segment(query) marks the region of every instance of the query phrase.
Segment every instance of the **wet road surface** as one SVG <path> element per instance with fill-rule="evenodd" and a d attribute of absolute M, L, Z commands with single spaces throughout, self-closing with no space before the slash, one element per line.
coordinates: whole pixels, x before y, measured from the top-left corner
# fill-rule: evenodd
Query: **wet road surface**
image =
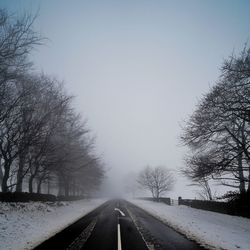
<path fill-rule="evenodd" d="M 64 250 L 127 250 L 166 250 L 183 249 L 187 250 L 191 249 L 196 250 L 204 248 L 180 234 L 146 212 L 132 204 L 124 200 L 113 200 L 107 202 L 82 218 L 78 221 L 35 248 L 35 250 L 55 249 Z"/>

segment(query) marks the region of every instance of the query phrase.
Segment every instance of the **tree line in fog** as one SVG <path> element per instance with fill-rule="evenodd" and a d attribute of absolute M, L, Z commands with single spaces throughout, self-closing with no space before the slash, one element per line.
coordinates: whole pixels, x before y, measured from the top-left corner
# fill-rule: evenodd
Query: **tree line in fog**
<path fill-rule="evenodd" d="M 82 195 L 96 188 L 100 183 L 105 173 L 100 159 L 94 152 L 94 139 L 90 134 L 86 122 L 75 111 L 72 106 L 72 97 L 66 93 L 61 82 L 43 73 L 34 73 L 29 56 L 34 47 L 44 43 L 45 39 L 33 29 L 34 18 L 28 15 L 17 18 L 1 9 L 0 14 L 0 183 L 2 192 L 48 192 L 56 192 L 60 195 Z"/>

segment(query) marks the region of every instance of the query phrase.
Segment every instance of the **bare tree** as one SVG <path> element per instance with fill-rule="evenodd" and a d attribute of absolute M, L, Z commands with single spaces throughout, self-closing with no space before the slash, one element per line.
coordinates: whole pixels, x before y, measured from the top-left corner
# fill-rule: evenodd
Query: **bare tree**
<path fill-rule="evenodd" d="M 17 177 L 17 182 L 16 191 L 22 192 L 22 183 L 26 175 L 30 173 L 29 182 L 29 190 L 33 192 L 32 183 L 37 174 L 42 171 L 44 165 L 46 153 L 49 151 L 49 143 L 50 139 L 66 109 L 71 98 L 62 93 L 61 86 L 59 82 L 44 75 L 39 76 L 32 76 L 28 81 L 28 78 L 22 87 L 32 89 L 31 94 L 26 99 L 21 111 L 22 115 L 21 126 L 25 132 L 19 147 L 19 153 Z"/>
<path fill-rule="evenodd" d="M 173 186 L 174 186 L 175 180 L 173 174 L 166 168 L 160 166 L 156 167 L 152 168 L 154 167 L 147 166 L 140 172 L 137 181 L 141 187 L 145 189 L 150 191 L 154 199 L 155 198 L 159 198 L 160 196 L 168 191 L 172 190 Z"/>
<path fill-rule="evenodd" d="M 103 165 L 94 152 L 94 141 L 81 117 L 75 113 L 70 102 L 72 98 L 65 92 L 61 83 L 43 74 L 31 74 L 29 69 L 32 64 L 27 56 L 34 46 L 41 43 L 42 39 L 32 28 L 35 19 L 28 15 L 18 19 L 8 15 L 6 11 L 0 9 L 0 184 L 3 192 L 12 191 L 22 192 L 24 183 L 28 184 L 30 192 L 34 192 L 35 186 L 38 193 L 43 192 L 43 186 L 47 184 L 47 191 L 50 192 L 51 181 L 65 196 L 80 194 L 95 188 L 99 185 L 104 174 Z"/>
<path fill-rule="evenodd" d="M 43 40 L 39 34 L 33 30 L 33 25 L 35 18 L 29 15 L 25 15 L 18 19 L 13 16 L 9 15 L 4 9 L 0 9 L 0 88 L 0 123 L 6 115 L 8 115 L 9 110 L 15 106 L 19 99 L 19 96 L 12 95 L 12 87 L 13 81 L 16 81 L 22 74 L 27 72 L 31 65 L 31 63 L 28 59 L 28 56 L 35 45 L 41 44 L 42 40 Z"/>
<path fill-rule="evenodd" d="M 32 28 L 35 17 L 34 18 L 28 15 L 24 15 L 23 17 L 18 19 L 13 16 L 11 16 L 4 10 L 0 8 L 0 133 L 1 139 L 0 146 L 1 156 L 3 163 L 1 167 L 2 179 L 1 184 L 3 192 L 8 190 L 7 184 L 10 174 L 12 164 L 17 155 L 16 143 L 19 138 L 19 134 L 15 125 L 20 116 L 17 111 L 17 107 L 20 106 L 20 100 L 26 93 L 22 92 L 20 95 L 17 90 L 16 85 L 21 76 L 25 73 L 31 65 L 30 61 L 28 59 L 28 55 L 34 46 L 41 43 L 42 39 Z"/>
<path fill-rule="evenodd" d="M 190 162 L 186 167 L 186 172 L 188 176 L 199 181 L 204 177 L 219 180 L 223 185 L 238 188 L 241 193 L 246 192 L 246 183 L 248 183 L 248 190 L 250 190 L 249 180 L 250 176 L 250 157 L 250 125 L 249 121 L 250 99 L 250 50 L 245 48 L 238 57 L 234 55 L 224 62 L 220 79 L 217 83 L 201 100 L 196 110 L 186 124 L 182 138 L 184 144 L 189 146 L 191 150 Z M 248 172 L 248 178 L 245 177 Z"/>

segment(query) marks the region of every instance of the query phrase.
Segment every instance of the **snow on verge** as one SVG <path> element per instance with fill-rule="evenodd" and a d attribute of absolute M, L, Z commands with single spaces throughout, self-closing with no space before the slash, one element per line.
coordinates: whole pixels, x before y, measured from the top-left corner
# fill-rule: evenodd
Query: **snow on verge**
<path fill-rule="evenodd" d="M 0 202 L 0 250 L 14 250 L 32 249 L 39 244 L 82 217 L 102 204 L 107 200 L 95 199 L 93 200 L 86 200 L 67 202 L 48 202 L 12 203 L 4 203 Z"/>
<path fill-rule="evenodd" d="M 207 211 L 184 206 L 169 206 L 165 204 L 150 201 L 136 200 L 128 200 L 134 204 L 140 207 L 169 225 L 178 231 L 184 234 L 189 238 L 193 239 L 205 246 L 209 247 L 211 249 L 244 250 L 250 250 L 250 219 Z"/>

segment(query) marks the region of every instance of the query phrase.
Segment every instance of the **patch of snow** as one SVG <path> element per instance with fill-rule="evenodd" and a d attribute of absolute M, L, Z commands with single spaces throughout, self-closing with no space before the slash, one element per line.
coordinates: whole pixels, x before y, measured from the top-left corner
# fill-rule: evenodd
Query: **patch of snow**
<path fill-rule="evenodd" d="M 150 201 L 138 200 L 134 199 L 129 201 L 153 215 L 183 234 L 190 238 L 211 249 L 244 250 L 250 250 L 250 219 L 207 211 L 193 208 L 181 205 L 182 206 L 169 206 L 163 203 L 158 203 Z"/>
<path fill-rule="evenodd" d="M 0 202 L 0 250 L 28 250 L 33 248 L 63 229 L 76 221 L 105 202 L 107 200 L 101 199 L 96 199 L 92 200 L 85 200 L 66 202 L 40 202 L 18 203 L 10 203 Z"/>

